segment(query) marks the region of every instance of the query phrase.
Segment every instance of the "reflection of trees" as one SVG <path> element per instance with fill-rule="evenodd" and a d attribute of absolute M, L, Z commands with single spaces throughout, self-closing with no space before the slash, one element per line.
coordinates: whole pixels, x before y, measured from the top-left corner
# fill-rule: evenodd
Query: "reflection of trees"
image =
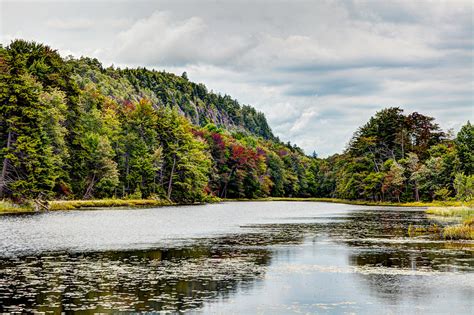
<path fill-rule="evenodd" d="M 362 211 L 349 213 L 346 221 L 334 224 L 331 228 L 330 236 L 358 249 L 350 254 L 349 261 L 351 265 L 362 266 L 400 268 L 415 270 L 420 269 L 431 269 L 443 271 L 448 271 L 474 267 L 472 260 L 472 252 L 466 249 L 473 246 L 465 244 L 465 250 L 452 250 L 454 245 L 447 242 L 426 242 L 426 239 L 407 238 L 408 225 L 428 227 L 432 223 L 423 212 L 403 211 Z M 470 261 L 467 266 L 458 262 L 460 258 Z"/>
<path fill-rule="evenodd" d="M 344 221 L 334 223 L 329 225 L 329 234 L 334 238 L 384 238 L 403 237 L 407 235 L 407 231 L 410 224 L 415 225 L 429 225 L 423 212 L 406 211 L 378 210 L 373 211 L 357 211 L 349 212 Z"/>
<path fill-rule="evenodd" d="M 270 252 L 264 249 L 251 249 L 234 254 L 230 248 L 221 249 L 207 246 L 196 246 L 191 248 L 136 251 L 62 255 L 50 257 L 38 257 L 31 261 L 25 259 L 0 263 L 4 281 L 0 281 L 0 311 L 12 310 L 9 306 L 25 304 L 24 311 L 52 311 L 56 313 L 67 310 L 79 310 L 93 313 L 124 310 L 132 311 L 149 310 L 172 310 L 177 311 L 200 307 L 205 300 L 214 297 L 226 298 L 245 284 L 245 288 L 251 288 L 264 272 L 263 266 L 270 262 Z"/>
<path fill-rule="evenodd" d="M 408 237 L 407 232 L 409 224 L 428 228 L 432 223 L 423 212 L 405 211 L 376 211 L 365 211 L 349 212 L 345 221 L 331 223 L 328 227 L 328 234 L 335 240 L 343 243 L 352 248 L 348 256 L 348 261 L 350 265 L 359 267 L 363 270 L 373 270 L 367 273 L 354 273 L 362 285 L 367 286 L 375 295 L 392 303 L 415 296 L 420 297 L 427 297 L 434 293 L 430 285 L 425 283 L 430 279 L 422 274 L 418 275 L 409 274 L 414 270 L 423 271 L 447 271 L 474 270 L 472 244 L 456 244 L 445 242 L 430 242 L 425 238 L 416 239 Z M 393 273 L 394 268 L 397 272 Z"/>
<path fill-rule="evenodd" d="M 17 310 L 30 311 L 52 311 L 56 313 L 74 310 L 92 313 L 97 312 L 158 310 L 180 311 L 202 307 L 205 301 L 216 298 L 228 298 L 239 290 L 249 290 L 264 276 L 265 266 L 270 264 L 272 252 L 265 246 L 283 243 L 299 243 L 303 241 L 303 235 L 287 226 L 264 226 L 262 230 L 201 241 L 197 244 L 189 247 L 169 249 L 54 255 L 50 257 L 43 256 L 0 261 L 0 311 L 11 311 L 15 309 L 9 306 L 25 305 Z"/>

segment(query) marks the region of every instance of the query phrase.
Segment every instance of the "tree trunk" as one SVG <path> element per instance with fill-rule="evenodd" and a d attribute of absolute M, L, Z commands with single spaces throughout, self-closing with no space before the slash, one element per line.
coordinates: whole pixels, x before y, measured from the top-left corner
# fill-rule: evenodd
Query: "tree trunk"
<path fill-rule="evenodd" d="M 0 198 L 3 197 L 4 193 L 4 189 L 6 186 L 6 182 L 7 170 L 9 162 L 9 159 L 5 157 L 3 161 L 2 172 L 1 171 L 0 184 Z M 7 143 L 7 152 L 11 145 L 11 131 L 8 132 Z"/>
<path fill-rule="evenodd" d="M 230 171 L 229 176 L 223 188 L 222 193 L 220 197 L 227 198 L 227 190 L 228 184 L 230 181 L 234 172 L 236 169 L 236 167 L 234 167 L 231 169 L 231 173 Z"/>
<path fill-rule="evenodd" d="M 401 143 L 402 159 L 403 159 L 405 154 L 404 149 L 404 132 L 402 128 L 401 139 Z"/>
<path fill-rule="evenodd" d="M 87 188 L 83 198 L 85 199 L 89 199 L 91 196 L 94 184 L 95 184 L 95 174 L 94 174 L 90 182 L 90 183 Z"/>
<path fill-rule="evenodd" d="M 126 175 L 125 179 L 127 184 L 126 191 L 128 195 L 130 193 L 129 176 L 130 169 L 129 162 L 129 155 L 128 151 L 125 155 L 125 161 Z"/>
<path fill-rule="evenodd" d="M 415 200 L 418 202 L 420 200 L 419 196 L 419 192 L 417 184 L 417 182 L 415 182 Z"/>
<path fill-rule="evenodd" d="M 175 167 L 176 161 L 176 155 L 175 153 L 173 160 L 173 162 L 170 177 L 168 185 L 167 198 L 169 201 L 170 199 L 170 198 L 172 190 L 172 181 Z"/>

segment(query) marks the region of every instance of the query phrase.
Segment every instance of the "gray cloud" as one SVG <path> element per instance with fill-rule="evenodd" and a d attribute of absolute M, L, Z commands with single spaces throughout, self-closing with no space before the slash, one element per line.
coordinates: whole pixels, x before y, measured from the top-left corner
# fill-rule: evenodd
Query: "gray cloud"
<path fill-rule="evenodd" d="M 315 150 L 322 156 L 341 151 L 354 131 L 379 109 L 388 106 L 400 106 L 409 112 L 416 111 L 435 116 L 443 128 L 458 128 L 468 119 L 474 120 L 473 71 L 473 4 L 469 1 L 367 1 L 351 0 L 329 1 L 182 1 L 72 1 L 64 2 L 38 1 L 1 1 L 1 18 L 0 41 L 5 44 L 13 38 L 18 37 L 45 42 L 60 50 L 62 54 L 90 55 L 120 66 L 145 66 L 180 73 L 186 70 L 190 79 L 206 83 L 211 90 L 232 95 L 243 103 L 250 104 L 265 113 L 274 131 L 282 140 L 297 143 L 309 153 Z"/>

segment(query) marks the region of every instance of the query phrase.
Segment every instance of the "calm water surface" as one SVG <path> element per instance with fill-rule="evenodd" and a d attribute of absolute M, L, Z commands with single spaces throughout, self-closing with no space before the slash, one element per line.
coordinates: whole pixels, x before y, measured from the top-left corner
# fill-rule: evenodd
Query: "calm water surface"
<path fill-rule="evenodd" d="M 57 313 L 75 311 L 86 313 L 147 311 L 234 314 L 347 313 L 431 313 L 474 314 L 474 242 L 443 242 L 424 237 L 408 238 L 408 225 L 427 226 L 434 222 L 422 210 L 412 209 L 381 208 L 306 202 L 236 202 L 211 205 L 133 210 L 74 211 L 0 217 L 0 312 L 46 312 Z"/>

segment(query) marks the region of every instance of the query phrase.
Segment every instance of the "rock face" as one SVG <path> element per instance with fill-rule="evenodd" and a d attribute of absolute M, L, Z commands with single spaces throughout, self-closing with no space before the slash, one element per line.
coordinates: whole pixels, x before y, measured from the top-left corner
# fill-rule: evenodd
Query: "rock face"
<path fill-rule="evenodd" d="M 162 71 L 149 70 L 144 68 L 128 69 L 103 68 L 98 59 L 82 58 L 69 60 L 77 82 L 81 88 L 86 88 L 91 85 L 100 90 L 102 94 L 109 96 L 119 102 L 137 101 L 142 98 L 147 98 L 156 106 L 167 106 L 175 108 L 195 125 L 202 126 L 212 123 L 227 130 L 248 133 L 268 139 L 275 139 L 263 113 L 256 111 L 253 107 L 240 104 L 229 96 L 209 92 L 205 85 L 189 81 L 186 75 L 179 76 Z"/>

